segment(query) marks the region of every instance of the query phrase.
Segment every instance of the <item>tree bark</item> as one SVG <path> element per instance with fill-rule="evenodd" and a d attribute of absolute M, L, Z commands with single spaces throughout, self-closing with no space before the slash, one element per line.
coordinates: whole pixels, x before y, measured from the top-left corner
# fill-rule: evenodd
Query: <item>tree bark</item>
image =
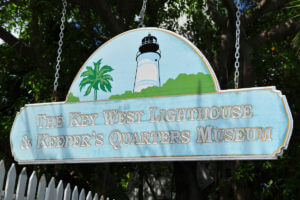
<path fill-rule="evenodd" d="M 201 194 L 200 189 L 198 186 L 196 171 L 197 163 L 195 162 L 175 162 L 174 165 L 175 180 L 176 188 L 176 200 L 193 200 L 197 199 L 197 200 L 201 199 Z"/>
<path fill-rule="evenodd" d="M 144 183 L 143 185 L 144 181 L 144 176 L 143 167 L 141 164 L 139 167 L 139 179 L 138 194 L 138 198 L 139 200 L 143 200 L 143 193 Z"/>
<path fill-rule="evenodd" d="M 34 55 L 32 53 L 32 49 L 20 40 L 18 39 L 9 32 L 2 27 L 0 25 L 0 38 L 9 45 L 14 48 L 23 56 L 34 59 Z"/>
<path fill-rule="evenodd" d="M 145 181 L 149 187 L 154 200 L 158 200 L 158 199 L 154 190 L 149 180 L 148 181 L 148 177 L 145 177 Z"/>
<path fill-rule="evenodd" d="M 232 183 L 232 189 L 234 193 L 234 199 L 237 200 L 249 200 L 253 199 L 252 195 L 249 190 L 249 186 L 246 185 L 245 182 L 237 180 L 236 178 L 233 178 Z M 231 163 L 232 167 L 232 176 L 234 176 L 234 174 L 235 170 L 239 168 L 240 164 L 240 161 L 236 161 L 233 163 Z"/>
<path fill-rule="evenodd" d="M 255 66 L 252 65 L 253 56 L 254 50 L 247 42 L 243 41 L 242 40 L 240 51 L 240 56 L 241 54 L 240 61 L 240 65 L 241 63 L 240 70 L 240 87 L 255 87 L 256 73 Z"/>

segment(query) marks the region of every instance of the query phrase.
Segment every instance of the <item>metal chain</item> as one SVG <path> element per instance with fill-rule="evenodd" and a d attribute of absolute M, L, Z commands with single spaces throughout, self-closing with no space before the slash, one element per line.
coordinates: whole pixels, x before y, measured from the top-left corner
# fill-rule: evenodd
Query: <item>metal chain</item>
<path fill-rule="evenodd" d="M 59 74 L 61 58 L 62 48 L 63 44 L 64 30 L 65 26 L 64 25 L 65 21 L 66 9 L 67 5 L 67 1 L 66 0 L 62 0 L 63 9 L 62 12 L 61 23 L 60 27 L 59 40 L 58 44 L 59 46 L 57 52 L 57 57 L 56 62 L 57 60 L 56 67 L 56 71 L 55 75 L 54 86 L 52 100 L 54 102 L 56 102 L 56 98 L 58 83 Z"/>
<path fill-rule="evenodd" d="M 239 81 L 239 65 L 240 67 L 239 59 L 240 55 L 239 51 L 240 45 L 240 23 L 241 10 L 240 12 L 241 5 L 240 0 L 237 1 L 237 2 L 236 23 L 236 38 L 235 49 L 236 47 L 235 56 L 236 60 L 235 61 L 235 70 L 234 77 L 235 89 L 238 89 Z"/>
<path fill-rule="evenodd" d="M 144 20 L 146 8 L 147 0 L 143 0 L 143 4 L 139 14 L 139 23 L 138 27 L 145 27 Z"/>

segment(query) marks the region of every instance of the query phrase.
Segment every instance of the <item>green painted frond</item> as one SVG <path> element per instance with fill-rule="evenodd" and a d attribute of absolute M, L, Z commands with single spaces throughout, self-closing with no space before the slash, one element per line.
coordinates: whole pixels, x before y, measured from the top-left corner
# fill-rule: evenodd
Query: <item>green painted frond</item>
<path fill-rule="evenodd" d="M 109 92 L 111 92 L 112 87 L 110 83 L 108 84 L 103 85 L 106 87 Z"/>
<path fill-rule="evenodd" d="M 100 59 L 96 62 L 94 62 L 94 64 L 96 75 L 99 71 L 100 65 L 101 65 L 102 59 Z"/>
<path fill-rule="evenodd" d="M 105 91 L 106 93 L 107 89 L 110 93 L 111 91 L 111 89 L 112 87 L 109 81 L 104 79 L 101 79 L 100 82 L 100 86 L 101 90 Z"/>
<path fill-rule="evenodd" d="M 94 80 L 92 84 L 94 89 L 97 90 L 99 90 L 99 87 L 98 86 L 100 82 L 99 80 Z"/>
<path fill-rule="evenodd" d="M 90 76 L 94 76 L 95 74 L 93 69 L 91 68 L 93 67 L 87 66 L 86 69 L 87 70 L 83 72 L 80 76 L 81 77 Z"/>
<path fill-rule="evenodd" d="M 89 95 L 91 91 L 91 90 L 93 87 L 92 83 L 87 89 L 84 95 L 85 96 Z"/>
<path fill-rule="evenodd" d="M 104 84 L 101 84 L 100 82 L 100 89 L 105 92 L 107 92 L 106 88 L 105 88 Z"/>
<path fill-rule="evenodd" d="M 107 65 L 103 66 L 100 70 L 100 74 L 101 76 L 105 74 L 114 70 L 113 68 Z"/>
<path fill-rule="evenodd" d="M 113 79 L 111 75 L 106 74 L 102 76 L 103 79 L 113 81 Z"/>
<path fill-rule="evenodd" d="M 84 86 L 85 87 L 87 84 L 92 84 L 93 83 L 93 79 L 91 79 L 88 77 L 85 78 L 81 81 L 79 85 L 80 88 L 80 92 Z"/>

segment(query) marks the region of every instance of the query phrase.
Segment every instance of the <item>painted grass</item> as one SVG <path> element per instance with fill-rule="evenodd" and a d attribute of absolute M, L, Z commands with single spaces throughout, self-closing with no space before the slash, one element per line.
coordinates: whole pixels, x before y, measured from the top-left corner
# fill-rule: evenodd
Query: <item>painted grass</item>
<path fill-rule="evenodd" d="M 70 93 L 67 100 L 65 101 L 68 102 L 80 102 L 80 101 L 79 97 L 74 96 L 73 93 Z"/>
<path fill-rule="evenodd" d="M 108 99 L 125 99 L 130 98 L 147 97 L 162 96 L 177 95 L 192 94 L 196 94 L 216 92 L 215 87 L 212 80 L 210 75 L 208 74 L 204 74 L 199 72 L 198 74 L 182 74 L 178 75 L 178 77 L 174 79 L 169 79 L 163 86 L 159 87 L 152 87 L 143 89 L 142 91 L 137 93 L 133 93 L 132 91 L 127 91 L 124 93 L 120 95 L 113 95 Z"/>

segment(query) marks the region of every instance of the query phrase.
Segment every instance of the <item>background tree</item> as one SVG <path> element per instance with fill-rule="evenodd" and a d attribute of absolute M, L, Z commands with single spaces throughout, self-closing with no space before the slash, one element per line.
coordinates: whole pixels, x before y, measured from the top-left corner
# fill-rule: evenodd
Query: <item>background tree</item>
<path fill-rule="evenodd" d="M 117 199 L 128 199 L 136 187 L 139 192 L 137 196 L 141 199 L 151 196 L 157 199 L 262 199 L 296 199 L 300 196 L 298 184 L 299 176 L 299 127 L 298 102 L 299 86 L 299 59 L 291 45 L 292 40 L 300 29 L 299 10 L 292 7 L 289 0 L 242 0 L 240 78 L 240 87 L 268 86 L 275 85 L 287 96 L 294 120 L 294 131 L 288 151 L 276 161 L 239 161 L 199 162 L 129 163 L 29 166 L 37 169 L 39 173 L 45 173 L 49 176 L 57 176 L 87 189 L 106 194 Z M 57 0 L 0 0 L 0 38 L 4 41 L 0 46 L 0 159 L 4 159 L 8 165 L 12 161 L 9 144 L 9 133 L 15 115 L 25 103 L 49 102 L 52 94 L 52 85 L 54 77 L 57 45 L 61 13 L 61 2 Z M 162 27 L 183 35 L 193 42 L 206 56 L 214 68 L 222 89 L 233 88 L 235 29 L 235 16 L 236 8 L 233 0 L 148 0 L 145 21 L 146 26 Z M 96 48 L 117 34 L 130 29 L 136 28 L 138 23 L 134 20 L 142 5 L 142 0 L 92 0 L 86 1 L 74 0 L 69 2 L 67 10 L 67 18 L 58 91 L 58 99 L 64 100 L 73 79 L 83 63 Z M 212 179 L 206 185 L 202 176 L 203 172 L 211 175 Z M 18 36 L 12 35 L 14 31 L 18 32 Z M 296 43 L 295 48 L 300 48 Z"/>

